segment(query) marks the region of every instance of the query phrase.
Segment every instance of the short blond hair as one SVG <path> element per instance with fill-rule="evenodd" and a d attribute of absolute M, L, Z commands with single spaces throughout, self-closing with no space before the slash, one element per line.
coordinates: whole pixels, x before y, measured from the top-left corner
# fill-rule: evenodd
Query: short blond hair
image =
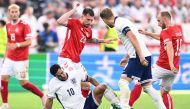
<path fill-rule="evenodd" d="M 20 10 L 20 7 L 19 6 L 15 4 L 11 4 L 8 8 L 8 10 L 12 9 L 16 9 Z"/>

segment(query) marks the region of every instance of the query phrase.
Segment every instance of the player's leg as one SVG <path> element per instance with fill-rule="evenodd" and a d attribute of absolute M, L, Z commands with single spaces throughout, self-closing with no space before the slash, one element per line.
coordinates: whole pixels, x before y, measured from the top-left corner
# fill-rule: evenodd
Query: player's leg
<path fill-rule="evenodd" d="M 2 107 L 1 105 L 0 109 L 8 109 L 8 84 L 10 77 L 10 75 L 13 75 L 13 70 L 12 72 L 13 64 L 14 64 L 13 61 L 7 58 L 6 57 L 2 66 L 1 75 L 0 73 L 1 77 L 1 83 L 2 87 L 1 91 L 2 101 Z"/>
<path fill-rule="evenodd" d="M 142 74 L 144 66 L 142 66 L 138 57 L 136 58 L 130 58 L 128 62 L 128 64 L 124 70 L 123 74 L 121 75 L 121 79 L 119 81 L 120 95 L 121 93 L 120 98 L 120 99 L 122 107 L 123 108 L 125 109 L 129 107 L 128 104 L 129 104 L 130 92 L 129 86 L 128 86 L 132 79 L 135 79 L 140 80 L 140 78 Z"/>
<path fill-rule="evenodd" d="M 143 88 L 143 91 L 149 95 L 152 99 L 158 109 L 166 109 L 166 108 L 159 93 L 157 93 L 156 88 L 155 90 L 152 86 L 152 77 L 151 62 L 151 57 L 146 57 L 146 58 L 149 62 L 148 66 L 145 67 L 141 77 L 141 80 L 139 81 L 141 84 Z"/>
<path fill-rule="evenodd" d="M 16 67 L 15 65 L 14 68 L 15 76 L 19 81 L 20 85 L 27 90 L 31 91 L 33 93 L 41 98 L 42 100 L 43 105 L 45 105 L 46 96 L 44 95 L 42 91 L 33 84 L 32 83 L 27 80 L 29 80 L 28 73 L 28 61 L 18 61 L 20 62 L 15 62 Z"/>
<path fill-rule="evenodd" d="M 168 75 L 167 76 L 162 78 L 161 85 L 161 90 L 160 88 L 161 92 L 162 98 L 165 105 L 167 109 L 174 109 L 173 102 L 171 95 L 169 93 L 171 89 L 171 86 L 176 76 L 177 75 L 173 74 L 170 70 L 168 73 L 170 74 Z"/>
<path fill-rule="evenodd" d="M 88 95 L 90 91 L 90 82 L 81 82 L 81 89 L 83 97 L 85 97 L 85 99 Z M 80 73 L 88 74 L 85 68 L 82 64 L 83 63 L 78 62 L 80 63 L 74 63 L 74 65 L 75 69 L 80 71 Z"/>
<path fill-rule="evenodd" d="M 130 95 L 129 104 L 130 107 L 133 107 L 133 104 L 137 101 L 140 96 L 142 91 L 142 87 L 141 84 L 140 84 L 137 82 L 134 87 L 131 91 Z"/>
<path fill-rule="evenodd" d="M 82 109 L 97 109 L 100 104 L 102 100 L 102 98 L 106 89 L 107 89 L 107 86 L 103 84 L 101 84 L 96 87 L 95 88 L 89 95 L 86 100 L 85 103 L 84 108 Z"/>
<path fill-rule="evenodd" d="M 110 87 L 107 86 L 107 87 L 104 93 L 104 97 L 109 101 L 110 101 L 113 108 L 114 109 L 121 109 L 120 102 L 119 98 Z"/>
<path fill-rule="evenodd" d="M 130 107 L 128 106 L 130 94 L 129 84 L 132 80 L 133 79 L 128 77 L 124 74 L 122 74 L 120 79 L 118 83 L 120 90 L 120 101 L 122 109 L 127 109 Z"/>
<path fill-rule="evenodd" d="M 157 93 L 156 89 L 153 88 L 150 82 L 146 83 L 143 85 L 143 88 L 144 92 L 148 94 L 152 99 L 158 109 L 166 109 L 166 108 L 159 93 Z"/>
<path fill-rule="evenodd" d="M 173 109 L 173 103 L 172 98 L 169 93 L 170 89 L 171 91 L 171 86 L 174 80 L 175 80 L 176 74 L 175 74 L 171 71 L 160 67 L 156 65 L 154 65 L 153 69 L 152 67 L 152 72 L 153 78 L 154 80 L 161 79 L 161 84 L 160 82 L 161 89 L 160 89 L 163 101 L 167 109 Z"/>
<path fill-rule="evenodd" d="M 87 98 L 86 97 L 88 96 L 90 89 L 90 82 L 81 82 L 81 89 L 83 97 Z"/>

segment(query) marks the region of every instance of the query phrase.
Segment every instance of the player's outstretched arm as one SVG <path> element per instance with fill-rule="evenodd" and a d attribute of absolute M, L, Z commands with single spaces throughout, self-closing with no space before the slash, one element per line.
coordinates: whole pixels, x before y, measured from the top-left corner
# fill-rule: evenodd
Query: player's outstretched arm
<path fill-rule="evenodd" d="M 142 29 L 139 29 L 138 32 L 146 36 L 149 36 L 157 40 L 160 40 L 160 34 L 151 32 L 148 32 Z"/>
<path fill-rule="evenodd" d="M 80 4 L 78 1 L 74 1 L 76 2 L 73 2 L 73 9 L 68 12 L 64 14 L 58 19 L 57 18 L 57 23 L 64 26 L 67 26 L 68 22 L 68 20 L 70 17 L 72 15 L 76 12 L 77 8 Z"/>
<path fill-rule="evenodd" d="M 52 98 L 48 98 L 45 105 L 45 109 L 52 109 L 53 101 L 53 99 Z"/>
<path fill-rule="evenodd" d="M 107 44 L 114 42 L 112 41 L 117 41 L 118 39 L 117 38 L 113 38 L 103 39 L 92 38 L 86 41 L 89 43 L 96 43 L 94 44 L 103 43 L 109 43 Z"/>

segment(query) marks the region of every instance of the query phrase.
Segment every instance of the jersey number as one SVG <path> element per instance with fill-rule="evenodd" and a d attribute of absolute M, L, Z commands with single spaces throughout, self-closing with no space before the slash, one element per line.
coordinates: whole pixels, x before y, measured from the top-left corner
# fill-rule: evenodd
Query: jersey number
<path fill-rule="evenodd" d="M 85 43 L 86 42 L 86 38 L 83 34 L 82 37 L 80 40 L 80 42 Z"/>
<path fill-rule="evenodd" d="M 175 56 L 180 56 L 180 49 L 182 41 L 182 39 L 178 39 L 177 41 L 176 39 L 177 46 L 176 53 L 175 51 Z"/>
<path fill-rule="evenodd" d="M 75 95 L 75 93 L 73 89 L 74 88 L 69 88 L 71 89 L 67 89 L 67 91 L 70 96 Z"/>
<path fill-rule="evenodd" d="M 13 32 L 11 35 L 10 33 L 11 41 L 15 41 L 15 34 Z"/>

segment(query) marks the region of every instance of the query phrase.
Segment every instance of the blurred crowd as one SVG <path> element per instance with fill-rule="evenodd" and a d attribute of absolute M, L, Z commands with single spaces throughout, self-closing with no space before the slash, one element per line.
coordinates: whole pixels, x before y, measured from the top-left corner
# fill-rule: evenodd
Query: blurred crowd
<path fill-rule="evenodd" d="M 163 11 L 170 11 L 173 17 L 173 22 L 176 24 L 181 24 L 190 23 L 190 8 L 190 0 L 78 0 L 81 4 L 75 15 L 72 17 L 80 17 L 80 16 L 84 7 L 90 7 L 94 9 L 95 15 L 95 19 L 93 27 L 94 33 L 93 31 L 94 37 L 104 38 L 105 32 L 106 31 L 105 26 L 102 22 L 99 16 L 100 11 L 104 8 L 108 7 L 112 9 L 115 15 L 127 18 L 134 22 L 138 26 L 152 32 L 158 32 L 159 28 L 157 25 L 156 16 L 158 12 Z M 31 27 L 33 36 L 33 41 L 30 52 L 32 53 L 43 52 L 55 52 L 59 50 L 63 46 L 66 29 L 65 27 L 57 25 L 56 20 L 58 18 L 63 14 L 67 12 L 72 9 L 72 4 L 74 0 L 0 0 L 0 19 L 2 20 L 8 21 L 7 12 L 7 8 L 10 4 L 14 3 L 18 4 L 21 8 L 21 18 L 28 22 Z"/>

